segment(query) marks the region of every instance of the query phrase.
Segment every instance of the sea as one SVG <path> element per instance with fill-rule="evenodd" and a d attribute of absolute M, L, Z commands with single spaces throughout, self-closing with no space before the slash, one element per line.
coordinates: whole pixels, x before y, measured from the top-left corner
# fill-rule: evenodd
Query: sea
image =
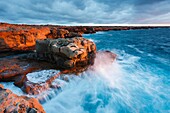
<path fill-rule="evenodd" d="M 153 29 L 127 30 L 116 31 L 112 31 L 98 32 L 94 34 L 85 34 L 82 36 L 96 43 L 98 51 L 104 51 L 108 50 L 118 55 L 114 62 L 108 64 L 109 58 L 107 55 L 106 57 L 96 56 L 96 58 L 93 70 L 88 70 L 84 72 L 78 76 L 74 75 L 68 75 L 67 77 L 68 81 L 60 80 L 61 79 L 56 80 L 61 86 L 60 91 L 52 89 L 48 91 L 45 100 L 42 104 L 44 108 L 47 113 L 170 113 L 170 28 L 157 28 Z M 44 71 L 37 72 L 30 74 L 33 80 L 37 81 L 43 78 L 39 77 L 41 76 L 49 75 L 52 71 L 57 73 L 57 70 L 42 70 Z M 22 92 L 10 83 L 3 83 L 5 87 L 11 89 L 14 93 L 22 95 Z M 35 77 L 39 72 L 39 75 L 36 79 Z"/>

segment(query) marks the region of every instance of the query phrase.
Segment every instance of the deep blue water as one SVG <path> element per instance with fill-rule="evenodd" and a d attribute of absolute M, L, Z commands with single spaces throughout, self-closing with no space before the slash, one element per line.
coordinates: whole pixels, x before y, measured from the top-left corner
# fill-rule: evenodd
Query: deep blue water
<path fill-rule="evenodd" d="M 142 68 L 150 68 L 150 70 L 155 71 L 157 75 L 163 76 L 170 76 L 170 29 L 164 29 L 158 28 L 160 29 L 140 30 L 136 30 L 118 31 L 100 32 L 96 34 L 92 35 L 85 35 L 85 37 L 89 38 L 95 41 L 97 45 L 98 50 L 104 50 L 106 49 L 116 51 L 114 52 L 120 51 L 125 52 L 125 53 L 139 57 L 140 57 L 139 63 L 144 67 Z M 118 53 L 118 55 L 120 55 L 121 56 L 122 55 Z"/>

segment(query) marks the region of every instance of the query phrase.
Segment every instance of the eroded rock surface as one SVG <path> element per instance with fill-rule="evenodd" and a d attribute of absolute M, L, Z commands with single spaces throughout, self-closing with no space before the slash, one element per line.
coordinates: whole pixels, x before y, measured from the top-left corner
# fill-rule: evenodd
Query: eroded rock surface
<path fill-rule="evenodd" d="M 77 37 L 73 38 L 61 38 L 53 40 L 43 40 L 37 41 L 36 46 L 36 51 L 38 55 L 38 57 L 41 57 L 48 61 L 49 61 L 56 64 L 56 66 L 60 68 L 67 69 L 78 67 L 85 67 L 94 63 L 94 61 L 96 50 L 96 46 L 93 42 L 81 37 Z"/>
<path fill-rule="evenodd" d="M 54 88 L 54 86 L 52 84 L 55 79 L 59 77 L 61 73 L 60 71 L 52 70 L 42 70 L 44 71 L 30 73 L 25 76 L 27 76 L 27 80 L 24 83 L 23 88 L 22 86 L 23 91 L 27 93 L 28 94 L 36 95 L 41 93 L 42 92 L 47 90 L 52 87 Z M 55 88 L 59 88 L 60 87 L 56 85 Z"/>
<path fill-rule="evenodd" d="M 46 90 L 51 87 L 52 81 L 53 81 L 59 76 L 54 74 L 53 76 L 54 76 L 43 82 L 38 83 L 34 83 L 34 82 L 28 80 L 26 75 L 29 73 L 45 69 L 56 69 L 61 70 L 63 74 L 66 73 L 74 73 L 76 74 L 82 72 L 88 68 L 88 67 L 94 63 L 94 60 L 96 52 L 96 45 L 92 42 L 84 38 L 80 37 L 75 37 L 77 38 L 60 38 L 53 40 L 55 39 L 41 40 L 37 41 L 36 49 L 36 53 L 33 52 L 29 54 L 28 53 L 14 57 L 8 58 L 3 58 L 0 62 L 0 81 L 9 82 L 14 82 L 15 85 L 21 88 L 25 92 L 29 94 L 38 94 L 45 90 Z M 56 88 L 58 87 L 56 86 L 52 86 Z M 34 57 L 34 59 L 31 58 Z"/>
<path fill-rule="evenodd" d="M 26 81 L 27 79 L 26 75 L 29 73 L 40 70 L 49 69 L 56 69 L 56 66 L 53 64 L 49 62 L 33 60 L 28 59 L 24 58 L 20 58 L 23 56 L 18 56 L 15 58 L 5 58 L 0 60 L 0 82 L 14 82 L 15 85 L 19 87 L 22 87 Z M 27 54 L 22 54 L 25 56 L 27 56 Z"/>
<path fill-rule="evenodd" d="M 35 41 L 38 39 L 44 39 L 46 38 L 46 34 L 49 34 L 50 33 L 50 29 L 46 27 L 42 28 L 38 28 L 40 29 L 35 28 L 27 29 L 28 30 L 20 29 L 22 30 L 2 31 L 0 33 L 0 49 L 1 53 L 3 51 L 12 51 L 10 50 L 16 51 L 21 50 L 19 51 L 24 50 L 22 51 L 30 50 L 34 50 L 35 48 Z"/>
<path fill-rule="evenodd" d="M 45 113 L 44 109 L 43 108 L 40 103 L 39 103 L 37 99 L 24 96 L 18 96 L 11 91 L 7 89 L 4 89 L 1 84 L 0 87 L 0 113 Z"/>

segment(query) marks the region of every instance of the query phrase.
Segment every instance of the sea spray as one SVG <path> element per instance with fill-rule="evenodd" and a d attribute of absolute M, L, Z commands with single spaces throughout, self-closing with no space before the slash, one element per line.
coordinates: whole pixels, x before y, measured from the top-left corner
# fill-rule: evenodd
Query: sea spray
<path fill-rule="evenodd" d="M 77 112 L 85 113 L 87 112 L 92 113 L 96 113 L 94 112 L 100 113 L 129 112 L 162 112 L 167 111 L 168 107 L 168 103 L 169 95 L 165 90 L 168 86 L 164 85 L 161 77 L 153 76 L 150 72 L 146 72 L 142 69 L 140 65 L 133 66 L 133 62 L 138 63 L 138 59 L 134 60 L 130 59 L 136 57 L 132 56 L 129 56 L 129 59 L 124 59 L 119 65 L 119 61 L 114 61 L 113 63 L 107 62 L 111 59 L 107 56 L 101 57 L 97 56 L 93 69 L 89 70 L 85 72 L 80 76 L 74 76 L 70 77 L 69 82 L 66 86 L 62 88 L 62 92 L 55 96 L 54 98 L 43 105 L 47 112 L 53 112 L 58 111 L 62 113 L 68 112 L 72 113 L 73 112 L 79 113 Z M 124 64 L 129 65 L 129 67 L 124 68 Z M 131 71 L 127 68 L 132 68 L 135 70 Z"/>

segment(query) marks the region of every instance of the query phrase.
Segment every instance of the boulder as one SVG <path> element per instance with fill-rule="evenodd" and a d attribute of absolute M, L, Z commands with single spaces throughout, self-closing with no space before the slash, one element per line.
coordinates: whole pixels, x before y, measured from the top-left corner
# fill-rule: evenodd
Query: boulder
<path fill-rule="evenodd" d="M 4 89 L 0 84 L 0 113 L 4 112 L 5 113 L 16 113 L 14 112 L 21 113 L 45 113 L 44 109 L 43 108 L 40 103 L 39 103 L 37 99 L 24 96 L 19 96 L 15 94 L 11 91 L 7 89 Z"/>
<path fill-rule="evenodd" d="M 94 63 L 94 60 L 96 52 L 96 45 L 91 41 L 82 37 L 76 37 L 74 38 L 64 38 L 41 40 L 37 40 L 36 43 L 36 50 L 38 57 L 44 57 L 45 60 L 56 64 L 56 66 L 60 69 L 68 69 L 80 67 L 85 67 Z"/>
<path fill-rule="evenodd" d="M 116 59 L 117 55 L 114 53 L 110 51 L 106 50 L 107 51 L 101 51 L 97 52 L 97 55 L 101 57 L 102 58 L 104 59 L 102 60 L 108 61 L 108 64 L 110 62 L 111 63 Z"/>

